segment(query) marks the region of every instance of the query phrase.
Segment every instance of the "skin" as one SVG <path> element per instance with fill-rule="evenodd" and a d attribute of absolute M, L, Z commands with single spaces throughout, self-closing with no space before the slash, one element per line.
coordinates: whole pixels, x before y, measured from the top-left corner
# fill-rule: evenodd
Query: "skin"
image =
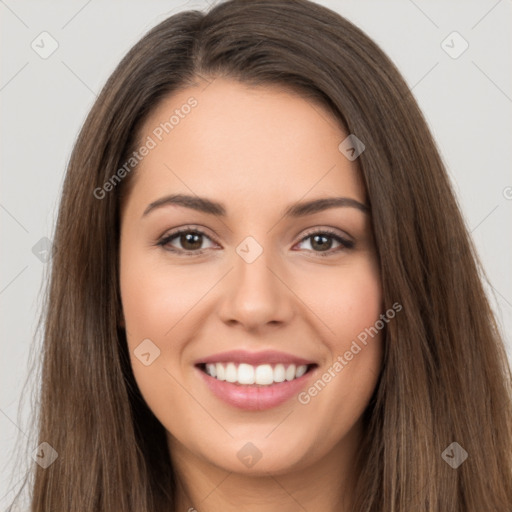
<path fill-rule="evenodd" d="M 349 347 L 358 334 L 376 322 L 382 313 L 382 290 L 369 214 L 352 207 L 337 207 L 300 218 L 283 218 L 282 211 L 295 202 L 342 195 L 366 203 L 367 197 L 357 168 L 337 148 L 347 135 L 329 112 L 296 94 L 277 87 L 253 88 L 219 77 L 206 87 L 203 82 L 166 98 L 143 124 L 141 141 L 193 95 L 199 104 L 139 163 L 132 188 L 121 212 L 120 281 L 125 327 L 135 379 L 146 402 L 168 433 L 168 447 L 181 482 L 177 510 L 235 511 L 349 510 L 355 475 L 354 463 L 362 434 L 361 416 L 374 390 L 382 361 L 382 341 L 380 332 L 305 406 L 294 397 L 280 406 L 264 411 L 243 411 L 221 401 L 210 392 L 193 365 L 199 358 L 236 348 L 256 352 L 270 348 L 315 361 L 318 366 L 306 386 L 310 387 Z M 142 216 L 149 204 L 165 196 L 178 193 L 197 195 L 224 203 L 228 215 L 224 218 L 171 204 Z M 184 237 L 177 237 L 164 248 L 156 243 L 177 228 L 191 225 L 207 233 L 197 244 L 205 253 L 184 257 L 167 249 L 191 250 Z M 304 240 L 306 231 L 320 232 L 327 227 L 356 244 L 352 249 L 345 249 L 332 237 L 323 242 L 330 253 L 326 258 L 311 237 Z M 150 339 L 160 350 L 160 355 L 147 367 L 133 353 L 143 339 Z M 264 252 L 249 264 L 235 250 L 248 235 L 255 239 Z M 236 455 L 247 442 L 252 442 L 263 456 L 252 468 L 244 465 Z"/>

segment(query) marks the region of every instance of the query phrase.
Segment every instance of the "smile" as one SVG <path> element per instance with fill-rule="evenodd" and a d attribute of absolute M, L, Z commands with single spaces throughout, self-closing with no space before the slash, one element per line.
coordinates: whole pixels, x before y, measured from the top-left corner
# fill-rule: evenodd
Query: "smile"
<path fill-rule="evenodd" d="M 232 362 L 226 363 L 206 364 L 204 370 L 208 375 L 218 380 L 241 385 L 255 385 L 268 386 L 277 383 L 281 383 L 285 381 L 291 381 L 301 377 L 308 371 L 308 365 L 298 365 L 292 364 L 288 365 L 280 364 L 264 364 L 256 366 L 244 363 L 238 364 Z"/>
<path fill-rule="evenodd" d="M 201 378 L 211 393 L 228 405 L 248 411 L 260 411 L 270 409 L 285 403 L 305 388 L 307 383 L 316 372 L 317 364 L 309 360 L 276 351 L 265 351 L 254 353 L 243 351 L 229 351 L 196 361 L 195 366 Z"/>

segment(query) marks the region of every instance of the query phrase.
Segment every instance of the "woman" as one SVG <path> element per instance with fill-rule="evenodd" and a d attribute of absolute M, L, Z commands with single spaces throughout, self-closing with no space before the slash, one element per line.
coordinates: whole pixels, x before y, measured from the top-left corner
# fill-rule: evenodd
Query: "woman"
<path fill-rule="evenodd" d="M 479 279 L 478 262 L 436 147 L 413 97 L 393 64 L 369 38 L 338 14 L 306 0 L 230 0 L 204 13 L 184 11 L 158 24 L 127 55 L 109 79 L 86 120 L 69 163 L 58 220 L 46 319 L 39 436 L 41 458 L 54 449 L 54 461 L 36 465 L 31 510 L 130 511 L 188 510 L 465 511 L 506 511 L 512 508 L 512 423 L 510 371 L 501 339 Z"/>

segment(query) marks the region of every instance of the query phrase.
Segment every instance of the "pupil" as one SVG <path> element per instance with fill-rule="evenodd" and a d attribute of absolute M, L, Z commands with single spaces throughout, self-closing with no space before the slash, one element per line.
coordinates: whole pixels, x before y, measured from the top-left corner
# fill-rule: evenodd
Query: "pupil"
<path fill-rule="evenodd" d="M 331 244 L 328 242 L 333 242 L 329 238 L 322 235 L 315 235 L 313 238 L 312 246 L 314 249 L 316 244 L 321 251 L 326 250 L 327 250 L 331 247 L 327 247 Z M 318 242 L 319 239 L 321 239 L 325 242 L 323 244 Z M 325 244 L 326 239 L 327 240 L 327 244 Z"/>

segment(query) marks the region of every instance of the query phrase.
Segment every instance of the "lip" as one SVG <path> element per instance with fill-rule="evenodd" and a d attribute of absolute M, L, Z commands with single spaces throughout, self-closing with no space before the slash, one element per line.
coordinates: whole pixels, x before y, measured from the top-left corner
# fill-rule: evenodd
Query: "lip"
<path fill-rule="evenodd" d="M 276 407 L 288 401 L 306 387 L 309 380 L 317 373 L 318 365 L 305 359 L 280 352 L 272 351 L 265 351 L 254 353 L 237 350 L 213 355 L 196 362 L 195 368 L 210 391 L 218 398 L 229 405 L 247 411 L 262 411 Z M 219 380 L 207 374 L 203 369 L 205 364 L 212 364 L 218 362 L 223 363 L 227 362 L 244 363 L 253 365 L 264 364 L 285 364 L 308 365 L 308 371 L 302 376 L 291 381 L 286 381 L 269 385 L 242 385 Z"/>
<path fill-rule="evenodd" d="M 286 353 L 272 350 L 268 350 L 256 352 L 251 352 L 243 350 L 231 350 L 206 357 L 195 362 L 196 366 L 204 364 L 222 363 L 233 362 L 239 364 L 244 363 L 256 366 L 262 364 L 294 364 L 298 366 L 303 365 L 310 365 L 315 364 L 315 361 L 308 360 Z"/>

